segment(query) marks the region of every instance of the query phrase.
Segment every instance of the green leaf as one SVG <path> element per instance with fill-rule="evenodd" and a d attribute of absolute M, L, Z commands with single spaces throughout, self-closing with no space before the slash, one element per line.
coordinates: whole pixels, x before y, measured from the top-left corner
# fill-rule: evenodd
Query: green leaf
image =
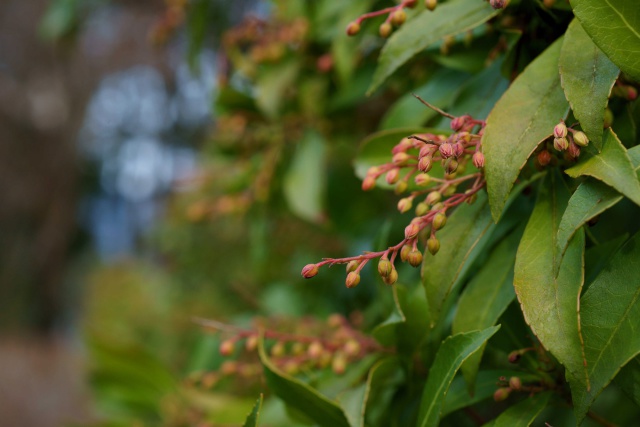
<path fill-rule="evenodd" d="M 493 427 L 526 427 L 530 426 L 543 409 L 547 406 L 549 400 L 552 394 L 551 392 L 546 392 L 544 393 L 540 393 L 527 398 L 503 412 L 494 422 Z"/>
<path fill-rule="evenodd" d="M 452 328 L 453 334 L 486 328 L 494 325 L 515 297 L 513 286 L 513 273 L 516 251 L 522 232 L 522 228 L 507 237 L 492 252 L 480 271 L 476 273 L 460 297 L 456 314 L 453 321 Z M 473 391 L 484 348 L 484 345 L 476 352 L 462 365 L 461 370 L 469 386 L 469 391 Z"/>
<path fill-rule="evenodd" d="M 293 86 L 299 71 L 299 62 L 291 60 L 273 66 L 261 73 L 256 82 L 256 102 L 261 111 L 269 118 L 274 119 L 280 114 L 285 97 L 285 93 L 289 88 Z"/>
<path fill-rule="evenodd" d="M 57 40 L 70 35 L 77 29 L 80 19 L 80 2 L 77 0 L 54 0 L 50 2 L 45 14 L 40 24 L 39 32 L 42 37 L 49 40 Z"/>
<path fill-rule="evenodd" d="M 638 405 L 640 405 L 640 360 L 636 357 L 626 364 L 616 376 L 614 380 L 615 384 L 622 389 L 624 393 Z"/>
<path fill-rule="evenodd" d="M 570 0 L 575 15 L 594 42 L 622 71 L 637 81 L 640 81 L 640 10 L 636 1 L 622 0 Z"/>
<path fill-rule="evenodd" d="M 443 304 L 459 279 L 464 269 L 468 264 L 468 260 L 481 239 L 492 225 L 491 215 L 488 205 L 486 193 L 479 192 L 477 201 L 473 205 L 464 204 L 458 207 L 447 221 L 447 226 L 437 233 L 438 238 L 441 242 L 440 251 L 434 256 L 426 252 L 423 263 L 422 272 L 423 284 L 426 292 L 429 308 L 431 327 L 435 325 L 440 316 Z"/>
<path fill-rule="evenodd" d="M 260 412 L 262 407 L 263 400 L 263 396 L 261 393 L 253 408 L 251 412 L 247 417 L 242 427 L 258 427 L 259 425 Z"/>
<path fill-rule="evenodd" d="M 371 334 L 378 342 L 385 346 L 391 346 L 395 345 L 397 340 L 396 331 L 396 326 L 406 322 L 406 319 L 401 307 L 398 297 L 398 289 L 402 289 L 406 292 L 404 289 L 397 285 L 391 289 L 394 303 L 392 311 L 385 321 L 375 327 Z"/>
<path fill-rule="evenodd" d="M 604 118 L 604 113 L 611 90 L 619 74 L 619 70 L 593 42 L 575 18 L 569 26 L 564 38 L 559 60 L 560 75 L 563 89 L 574 115 L 582 128 L 597 149 L 601 150 Z"/>
<path fill-rule="evenodd" d="M 426 84 L 415 90 L 415 94 L 427 100 L 431 103 L 445 109 L 449 106 L 460 86 L 469 78 L 469 74 L 442 68 L 434 73 L 429 79 Z M 407 127 L 418 127 L 437 115 L 435 111 L 422 105 L 413 95 L 409 93 L 401 97 L 387 112 L 383 118 L 380 127 L 382 129 L 387 129 Z"/>
<path fill-rule="evenodd" d="M 370 95 L 387 78 L 411 58 L 425 49 L 430 45 L 448 36 L 452 36 L 469 30 L 487 21 L 498 13 L 487 3 L 474 0 L 454 0 L 441 5 L 433 12 L 426 10 L 407 22 L 394 33 L 382 49 L 379 60 L 379 64 L 368 92 Z"/>
<path fill-rule="evenodd" d="M 476 351 L 498 330 L 500 326 L 495 326 L 484 330 L 458 334 L 450 336 L 443 342 L 437 353 L 425 386 L 421 402 L 418 421 L 419 427 L 437 426 L 441 416 L 442 405 L 450 385 L 457 371 L 465 360 Z"/>
<path fill-rule="evenodd" d="M 569 107 L 561 87 L 557 65 L 562 41 L 558 40 L 554 43 L 529 65 L 499 100 L 488 117 L 483 139 L 483 148 L 486 158 L 485 172 L 492 215 L 496 222 L 500 218 L 508 196 L 519 173 L 538 144 L 552 134 L 554 126 L 559 120 L 567 115 Z"/>
<path fill-rule="evenodd" d="M 640 182 L 637 177 L 630 158 L 625 147 L 621 143 L 617 136 L 611 129 L 607 129 L 604 134 L 602 149 L 601 153 L 588 156 L 581 160 L 574 166 L 564 171 L 570 176 L 574 178 L 585 175 L 591 176 L 600 180 L 611 186 L 630 199 L 636 204 L 640 205 Z"/>
<path fill-rule="evenodd" d="M 292 162 L 284 180 L 283 187 L 284 195 L 291 210 L 300 217 L 311 222 L 320 222 L 323 218 L 323 201 L 326 182 L 325 162 L 326 154 L 325 142 L 320 135 L 313 131 L 307 131 L 303 139 L 298 145 Z"/>
<path fill-rule="evenodd" d="M 569 193 L 558 173 L 551 173 L 541 183 L 537 201 L 517 251 L 514 278 L 514 285 L 525 319 L 544 347 L 550 351 L 566 369 L 568 377 L 586 380 L 586 374 L 583 362 L 583 347 L 580 333 L 579 298 L 584 278 L 583 256 L 584 250 L 584 232 L 577 233 L 572 240 L 561 263 L 557 278 L 554 272 L 554 266 L 560 255 L 556 248 L 557 228 L 569 197 Z"/>
<path fill-rule="evenodd" d="M 581 308 L 582 329 L 587 367 L 590 384 L 576 383 L 571 385 L 576 417 L 580 423 L 595 399 L 617 374 L 621 368 L 640 353 L 640 336 L 637 332 L 637 326 L 640 321 L 640 239 L 640 233 L 636 233 L 627 243 L 620 248 L 580 300 Z"/>
<path fill-rule="evenodd" d="M 311 420 L 321 426 L 332 427 L 350 427 L 344 412 L 336 402 L 330 400 L 305 383 L 278 370 L 276 366 L 272 364 L 265 352 L 262 338 L 259 343 L 259 354 L 264 370 L 265 378 L 270 389 L 288 405 L 303 414 Z"/>

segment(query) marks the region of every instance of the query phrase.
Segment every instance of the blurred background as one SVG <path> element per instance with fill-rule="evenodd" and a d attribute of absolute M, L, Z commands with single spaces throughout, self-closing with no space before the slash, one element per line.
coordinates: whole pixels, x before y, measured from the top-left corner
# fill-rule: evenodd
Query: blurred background
<path fill-rule="evenodd" d="M 428 70 L 415 69 L 385 92 L 363 101 L 380 42 L 373 32 L 354 41 L 343 36 L 347 22 L 376 3 L 236 0 L 2 0 L 0 8 L 0 424 L 9 426 L 116 425 L 239 425 L 263 386 L 260 381 L 202 385 L 204 374 L 220 368 L 219 336 L 205 333 L 191 318 L 214 318 L 237 324 L 249 324 L 255 316 L 291 318 L 310 314 L 322 320 L 335 311 L 356 320 L 365 307 L 364 322 L 381 319 L 384 304 L 369 306 L 377 291 L 375 286 L 346 293 L 342 268 L 332 269 L 312 285 L 300 279 L 300 268 L 325 256 L 344 256 L 383 245 L 388 234 L 401 228 L 393 213 L 393 195 L 362 195 L 351 165 L 359 141 L 378 126 L 387 104 L 413 80 L 425 80 Z M 286 425 L 276 402 L 269 410 L 275 425 Z"/>

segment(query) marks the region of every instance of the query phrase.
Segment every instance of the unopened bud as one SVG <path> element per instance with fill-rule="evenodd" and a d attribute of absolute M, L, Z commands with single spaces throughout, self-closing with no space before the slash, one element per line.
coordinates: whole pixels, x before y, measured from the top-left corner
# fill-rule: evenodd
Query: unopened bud
<path fill-rule="evenodd" d="M 407 138 L 403 138 L 400 142 L 393 147 L 392 152 L 394 155 L 400 152 L 405 152 L 413 146 L 413 143 L 411 139 Z"/>
<path fill-rule="evenodd" d="M 554 148 L 558 151 L 563 151 L 567 149 L 569 144 L 567 138 L 554 138 Z"/>
<path fill-rule="evenodd" d="M 567 128 L 564 122 L 561 122 L 555 126 L 554 129 L 554 137 L 557 138 L 564 138 L 567 136 L 568 132 Z"/>
<path fill-rule="evenodd" d="M 428 174 L 424 173 L 420 173 L 415 176 L 414 181 L 418 186 L 424 187 L 429 185 L 431 180 L 431 178 Z"/>
<path fill-rule="evenodd" d="M 431 207 L 431 211 L 433 211 L 437 212 L 442 210 L 443 208 L 444 210 L 444 206 L 443 202 L 438 202 Z"/>
<path fill-rule="evenodd" d="M 388 285 L 392 285 L 397 282 L 398 276 L 397 270 L 394 268 L 388 276 L 383 278 L 384 283 Z"/>
<path fill-rule="evenodd" d="M 509 387 L 513 390 L 520 390 L 522 387 L 522 382 L 520 378 L 518 377 L 510 377 L 509 382 Z"/>
<path fill-rule="evenodd" d="M 344 344 L 343 349 L 344 353 L 348 356 L 352 357 L 356 356 L 360 353 L 361 347 L 360 343 L 354 339 L 350 339 Z"/>
<path fill-rule="evenodd" d="M 403 12 L 405 11 L 401 9 L 392 13 L 391 18 L 391 22 L 396 26 L 400 26 L 405 22 L 407 17 L 405 12 Z"/>
<path fill-rule="evenodd" d="M 225 340 L 220 344 L 219 351 L 222 356 L 229 356 L 233 354 L 235 347 L 235 340 L 234 340 L 228 339 L 230 340 Z"/>
<path fill-rule="evenodd" d="M 543 150 L 538 153 L 537 158 L 539 164 L 544 167 L 548 165 L 551 161 L 551 153 L 547 150 Z"/>
<path fill-rule="evenodd" d="M 361 28 L 359 23 L 354 21 L 355 22 L 351 22 L 347 27 L 346 31 L 349 36 L 353 36 L 359 33 L 359 32 Z"/>
<path fill-rule="evenodd" d="M 440 243 L 438 239 L 434 237 L 432 237 L 428 239 L 427 244 L 427 248 L 429 252 L 433 255 L 436 255 L 440 248 Z"/>
<path fill-rule="evenodd" d="M 313 341 L 309 346 L 307 350 L 307 353 L 310 359 L 315 360 L 313 359 L 318 359 L 323 353 L 324 352 L 324 348 L 322 344 L 318 341 Z"/>
<path fill-rule="evenodd" d="M 405 0 L 405 4 L 404 5 L 409 8 L 414 8 L 416 6 L 417 2 L 417 0 Z"/>
<path fill-rule="evenodd" d="M 446 159 L 444 167 L 446 173 L 445 178 L 448 179 L 452 179 L 456 176 L 446 176 L 449 175 L 453 175 L 453 173 L 457 170 L 459 163 L 454 157 L 453 157 Z"/>
<path fill-rule="evenodd" d="M 219 370 L 223 375 L 232 375 L 236 373 L 237 372 L 238 364 L 236 361 L 230 360 L 226 360 L 228 361 L 223 362 Z"/>
<path fill-rule="evenodd" d="M 507 387 L 501 387 L 495 391 L 493 397 L 494 401 L 499 402 L 506 400 L 509 396 L 511 392 L 511 389 Z"/>
<path fill-rule="evenodd" d="M 258 340 L 258 339 L 257 335 L 252 335 L 248 337 L 247 338 L 245 342 L 245 347 L 246 351 L 252 352 L 253 351 L 257 348 Z"/>
<path fill-rule="evenodd" d="M 446 189 L 442 192 L 443 196 L 447 197 L 451 196 L 456 193 L 457 189 L 457 187 L 453 185 L 446 187 Z"/>
<path fill-rule="evenodd" d="M 418 165 L 418 169 L 423 172 L 426 173 L 430 171 L 432 167 L 432 156 L 431 155 L 420 158 Z"/>
<path fill-rule="evenodd" d="M 478 151 L 476 151 L 473 156 L 472 160 L 475 167 L 479 169 L 484 167 L 485 162 L 485 158 L 482 152 Z"/>
<path fill-rule="evenodd" d="M 343 375 L 346 370 L 347 361 L 346 357 L 343 352 L 338 351 L 340 352 L 336 352 L 333 358 L 331 365 L 333 372 L 338 375 Z"/>
<path fill-rule="evenodd" d="M 379 28 L 379 35 L 384 38 L 385 38 L 389 37 L 392 31 L 392 27 L 390 23 L 388 22 L 384 22 Z"/>
<path fill-rule="evenodd" d="M 580 154 L 580 148 L 576 144 L 572 142 L 569 145 L 567 152 L 570 158 L 574 159 L 574 160 L 578 158 Z"/>
<path fill-rule="evenodd" d="M 450 125 L 451 129 L 455 131 L 459 131 L 462 127 L 463 128 L 467 121 L 470 117 L 466 115 L 458 117 L 457 117 L 452 120 Z"/>
<path fill-rule="evenodd" d="M 366 176 L 362 183 L 362 190 L 365 191 L 369 191 L 375 188 L 376 182 L 376 178 L 372 176 L 368 175 L 369 176 Z"/>
<path fill-rule="evenodd" d="M 490 0 L 490 5 L 495 9 L 502 9 L 507 6 L 508 1 L 506 0 Z"/>
<path fill-rule="evenodd" d="M 453 144 L 453 154 L 456 158 L 460 156 L 464 153 L 464 148 L 463 144 L 459 143 Z"/>
<path fill-rule="evenodd" d="M 513 350 L 508 356 L 508 361 L 513 364 L 517 363 L 521 358 L 522 357 L 522 353 L 518 350 Z"/>
<path fill-rule="evenodd" d="M 426 214 L 429 210 L 429 206 L 426 203 L 422 202 L 417 205 L 416 206 L 415 212 L 416 216 L 422 216 Z"/>
<path fill-rule="evenodd" d="M 440 212 L 434 216 L 432 223 L 433 229 L 438 230 L 442 228 L 446 225 L 447 218 L 445 214 Z"/>
<path fill-rule="evenodd" d="M 317 264 L 306 264 L 308 265 L 304 266 L 301 273 L 304 278 L 311 278 L 318 274 L 319 268 Z"/>
<path fill-rule="evenodd" d="M 400 257 L 403 262 L 406 262 L 408 259 L 409 253 L 411 252 L 412 248 L 410 245 L 404 245 L 401 250 L 400 253 Z"/>
<path fill-rule="evenodd" d="M 423 257 L 421 251 L 414 249 L 409 253 L 408 260 L 410 265 L 414 267 L 419 267 L 422 263 Z"/>
<path fill-rule="evenodd" d="M 386 173 L 385 179 L 388 184 L 391 185 L 395 184 L 398 181 L 399 177 L 399 169 L 397 168 L 393 168 Z"/>
<path fill-rule="evenodd" d="M 466 204 L 472 205 L 477 199 L 477 193 L 473 193 L 472 195 L 467 198 L 466 202 L 468 203 Z M 466 193 L 470 193 L 471 191 L 472 190 L 467 190 Z"/>
<path fill-rule="evenodd" d="M 349 261 L 346 266 L 346 272 L 349 273 L 356 270 L 360 264 L 360 262 L 355 260 L 351 260 L 353 261 Z"/>
<path fill-rule="evenodd" d="M 392 162 L 396 165 L 401 166 L 406 165 L 406 164 L 410 158 L 410 156 L 405 152 L 401 151 L 393 155 Z"/>
<path fill-rule="evenodd" d="M 446 159 L 452 156 L 453 156 L 454 152 L 453 146 L 451 143 L 445 142 L 439 146 L 439 150 L 441 155 L 444 159 Z"/>
<path fill-rule="evenodd" d="M 278 341 L 271 347 L 270 354 L 274 357 L 280 357 L 284 355 L 285 353 L 285 346 L 284 342 L 280 341 Z"/>
<path fill-rule="evenodd" d="M 358 272 L 354 271 L 348 274 L 345 283 L 347 288 L 352 288 L 358 285 L 360 281 L 360 276 Z"/>
<path fill-rule="evenodd" d="M 434 205 L 434 204 L 439 202 L 442 198 L 442 194 L 441 193 L 436 191 L 431 191 L 428 195 L 426 199 L 426 203 L 430 205 Z"/>
<path fill-rule="evenodd" d="M 412 223 L 405 227 L 405 239 L 409 240 L 414 238 L 415 237 L 416 237 L 420 230 L 420 229 L 419 225 L 415 223 Z"/>
<path fill-rule="evenodd" d="M 403 180 L 401 180 L 397 182 L 395 187 L 394 190 L 395 194 L 399 195 L 406 191 L 408 186 L 407 182 Z"/>
<path fill-rule="evenodd" d="M 437 6 L 437 0 L 425 0 L 425 5 L 428 10 L 433 11 Z"/>
<path fill-rule="evenodd" d="M 380 259 L 378 265 L 378 271 L 381 277 L 386 277 L 390 274 L 393 269 L 393 266 L 389 260 L 385 259 Z"/>
<path fill-rule="evenodd" d="M 420 159 L 427 156 L 431 156 L 432 154 L 433 146 L 431 145 L 426 145 L 426 144 L 422 146 L 419 152 L 419 156 L 418 156 Z"/>
<path fill-rule="evenodd" d="M 412 200 L 414 200 L 410 197 L 408 197 L 400 199 L 397 205 L 397 209 L 402 213 L 408 212 L 412 207 Z"/>
<path fill-rule="evenodd" d="M 587 146 L 589 142 L 589 140 L 587 136 L 584 132 L 578 131 L 573 133 L 573 138 L 575 143 L 580 146 L 583 147 Z"/>
<path fill-rule="evenodd" d="M 632 101 L 636 100 L 638 96 L 638 92 L 636 88 L 632 86 L 627 86 L 627 99 L 631 101 Z"/>

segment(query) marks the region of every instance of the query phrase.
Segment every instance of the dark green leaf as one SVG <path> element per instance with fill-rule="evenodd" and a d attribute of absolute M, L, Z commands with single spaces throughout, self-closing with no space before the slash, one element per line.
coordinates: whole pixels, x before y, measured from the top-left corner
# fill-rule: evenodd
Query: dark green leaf
<path fill-rule="evenodd" d="M 615 384 L 621 388 L 627 396 L 633 400 L 638 405 L 640 405 L 640 360 L 636 357 L 626 364 L 616 376 L 614 380 Z"/>
<path fill-rule="evenodd" d="M 346 417 L 342 409 L 334 402 L 323 396 L 308 385 L 280 371 L 271 363 L 266 354 L 264 348 L 264 343 L 260 339 L 259 348 L 259 353 L 261 361 L 263 365 L 265 377 L 270 389 L 288 405 L 312 420 L 320 426 L 335 427 L 350 427 Z"/>
<path fill-rule="evenodd" d="M 601 150 L 604 118 L 604 113 L 611 90 L 619 74 L 619 70 L 593 42 L 575 18 L 569 26 L 565 36 L 560 55 L 559 62 L 561 80 L 563 89 L 574 115 L 582 128 L 597 149 Z"/>
<path fill-rule="evenodd" d="M 284 180 L 283 187 L 284 194 L 290 208 L 295 214 L 304 219 L 314 222 L 320 222 L 323 218 L 323 201 L 326 184 L 325 162 L 326 150 L 324 140 L 316 132 L 308 131 L 298 145 L 291 165 Z"/>
<path fill-rule="evenodd" d="M 558 225 L 570 195 L 558 173 L 551 173 L 541 183 L 536 205 L 527 225 L 516 255 L 514 285 L 525 319 L 542 344 L 547 349 L 565 366 L 568 377 L 586 380 L 586 374 L 583 362 L 583 347 L 580 333 L 579 298 L 584 278 L 583 258 L 584 248 L 584 233 L 578 232 L 572 240 L 560 265 L 558 276 L 554 274 L 554 266 L 560 256 L 556 248 L 556 238 Z"/>
<path fill-rule="evenodd" d="M 448 337 L 442 344 L 437 353 L 424 389 L 419 413 L 418 424 L 421 427 L 437 426 L 441 416 L 442 405 L 450 385 L 461 364 L 495 333 L 499 329 L 499 325 L 484 330 L 458 334 Z"/>
<path fill-rule="evenodd" d="M 640 335 L 636 332 L 640 319 L 640 233 L 637 233 L 623 246 L 618 251 L 585 293 L 580 301 L 581 307 L 582 331 L 590 384 L 576 382 L 571 385 L 576 418 L 581 421 L 596 398 L 611 381 L 623 366 L 640 353 Z"/>
<path fill-rule="evenodd" d="M 569 107 L 561 87 L 557 65 L 562 41 L 558 40 L 547 49 L 527 67 L 500 99 L 488 117 L 483 139 L 483 148 L 486 158 L 485 171 L 492 215 L 496 222 L 500 217 L 508 196 L 519 173 L 538 144 L 552 134 L 554 125 L 568 114 Z"/>
<path fill-rule="evenodd" d="M 431 327 L 435 325 L 441 314 L 443 304 L 461 275 L 472 252 L 481 239 L 492 225 L 491 215 L 485 192 L 479 192 L 477 201 L 473 205 L 464 204 L 458 207 L 447 221 L 447 226 L 438 232 L 437 236 L 441 243 L 441 249 L 434 257 L 427 252 L 423 261 L 422 276 L 429 306 Z"/>
<path fill-rule="evenodd" d="M 571 177 L 576 177 L 586 175 L 599 179 L 614 188 L 640 206 L 640 182 L 637 177 L 631 161 L 626 149 L 611 129 L 607 129 L 604 134 L 602 147 L 602 151 L 598 154 L 586 156 L 582 159 L 574 166 L 564 171 Z"/>
<path fill-rule="evenodd" d="M 570 0 L 574 13 L 586 31 L 600 49 L 625 73 L 640 82 L 640 9 L 636 1 L 622 0 Z"/>
<path fill-rule="evenodd" d="M 475 275 L 463 292 L 459 300 L 457 311 L 452 324 L 452 334 L 486 328 L 494 325 L 515 297 L 513 286 L 513 271 L 516 251 L 523 229 L 519 229 L 501 242 L 491 254 L 481 269 Z M 472 392 L 474 387 L 484 348 L 484 345 L 476 352 L 462 365 L 461 370 Z"/>
<path fill-rule="evenodd" d="M 392 291 L 393 299 L 394 303 L 392 311 L 385 321 L 378 325 L 376 327 L 372 332 L 372 336 L 383 345 L 387 346 L 391 346 L 395 345 L 397 340 L 396 331 L 396 326 L 405 322 L 406 319 L 398 299 L 398 290 L 401 286 L 393 286 Z M 404 288 L 402 288 L 405 292 Z"/>
<path fill-rule="evenodd" d="M 527 398 L 503 412 L 494 422 L 493 427 L 528 427 L 546 406 L 552 394 L 551 392 L 544 392 Z"/>
<path fill-rule="evenodd" d="M 242 427 L 258 427 L 259 425 L 260 412 L 262 407 L 263 400 L 263 396 L 261 393 L 250 414 L 249 413 Z"/>
<path fill-rule="evenodd" d="M 441 5 L 433 12 L 426 10 L 407 22 L 393 34 L 383 48 L 380 55 L 379 64 L 368 92 L 372 93 L 380 84 L 400 67 L 415 55 L 422 51 L 430 45 L 448 36 L 452 36 L 469 30 L 487 21 L 498 13 L 487 3 L 474 0 L 454 0 Z"/>

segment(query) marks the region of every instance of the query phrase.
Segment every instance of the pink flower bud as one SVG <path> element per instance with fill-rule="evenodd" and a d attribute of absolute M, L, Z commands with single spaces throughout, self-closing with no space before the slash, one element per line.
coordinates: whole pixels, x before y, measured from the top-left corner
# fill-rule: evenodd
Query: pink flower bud
<path fill-rule="evenodd" d="M 475 167 L 479 169 L 484 167 L 485 162 L 485 158 L 482 152 L 478 151 L 476 151 L 473 156 L 472 160 Z"/>
<path fill-rule="evenodd" d="M 564 138 L 567 136 L 568 132 L 567 128 L 564 122 L 561 122 L 555 126 L 554 129 L 554 137 L 557 138 Z"/>
<path fill-rule="evenodd" d="M 511 389 L 507 387 L 501 387 L 495 391 L 493 397 L 494 401 L 499 402 L 506 400 L 509 396 L 511 392 Z"/>
<path fill-rule="evenodd" d="M 354 339 L 350 339 L 344 344 L 343 349 L 344 353 L 348 356 L 352 357 L 356 356 L 360 353 L 361 347 L 360 343 Z"/>
<path fill-rule="evenodd" d="M 453 156 L 454 152 L 452 144 L 445 142 L 439 146 L 439 150 L 443 158 L 448 158 L 452 156 Z"/>
<path fill-rule="evenodd" d="M 365 191 L 369 191 L 375 188 L 376 184 L 376 178 L 372 176 L 368 175 L 369 176 L 366 176 L 362 183 L 362 190 Z"/>
<path fill-rule="evenodd" d="M 424 173 L 420 173 L 415 176 L 414 181 L 418 186 L 428 186 L 431 180 L 430 176 L 428 174 Z"/>
<path fill-rule="evenodd" d="M 430 171 L 432 167 L 432 159 L 431 155 L 427 155 L 429 156 L 422 157 L 419 161 L 418 165 L 418 169 L 423 172 L 426 173 Z"/>
<path fill-rule="evenodd" d="M 567 138 L 554 138 L 554 148 L 558 151 L 563 151 L 567 149 L 569 145 Z"/>
<path fill-rule="evenodd" d="M 410 157 L 407 153 L 403 152 L 399 152 L 395 154 L 394 153 L 392 160 L 392 162 L 396 165 L 401 166 L 406 164 Z"/>
<path fill-rule="evenodd" d="M 636 100 L 638 96 L 638 92 L 636 88 L 632 86 L 628 86 L 627 89 L 627 99 L 631 101 L 632 101 Z"/>
<path fill-rule="evenodd" d="M 398 181 L 399 177 L 399 168 L 395 168 L 388 171 L 385 177 L 386 182 L 391 185 L 395 184 Z"/>
<path fill-rule="evenodd" d="M 423 145 L 419 152 L 419 158 L 421 159 L 424 157 L 433 155 L 432 154 L 433 149 L 432 147 L 434 146 L 428 145 Z"/>
<path fill-rule="evenodd" d="M 413 146 L 413 143 L 411 139 L 407 138 L 403 138 L 398 144 L 393 147 L 392 152 L 394 155 L 401 152 L 405 152 Z"/>
<path fill-rule="evenodd" d="M 459 143 L 454 144 L 453 147 L 453 154 L 456 158 L 457 157 L 461 156 L 464 152 L 464 148 L 463 144 Z"/>
<path fill-rule="evenodd" d="M 579 157 L 580 153 L 580 149 L 574 142 L 570 143 L 568 148 L 567 151 L 568 155 L 573 159 L 577 159 Z"/>
<path fill-rule="evenodd" d="M 547 150 L 543 150 L 539 153 L 538 154 L 537 159 L 539 164 L 544 167 L 548 165 L 551 161 L 551 153 Z"/>
<path fill-rule="evenodd" d="M 420 230 L 419 224 L 413 223 L 405 227 L 405 239 L 409 240 L 415 238 L 418 234 Z"/>
<path fill-rule="evenodd" d="M 507 6 L 508 1 L 506 0 L 490 0 L 490 5 L 495 9 L 502 9 Z"/>
<path fill-rule="evenodd" d="M 358 22 L 354 21 L 349 24 L 346 30 L 348 36 L 353 36 L 359 33 L 360 29 L 360 25 Z"/>
<path fill-rule="evenodd" d="M 308 264 L 303 268 L 301 273 L 304 278 L 311 278 L 318 274 L 319 268 L 316 264 Z"/>
<path fill-rule="evenodd" d="M 230 339 L 222 342 L 220 345 L 219 351 L 222 356 L 229 356 L 234 353 L 235 345 L 235 341 Z"/>
<path fill-rule="evenodd" d="M 360 281 L 360 276 L 355 270 L 354 272 L 350 272 L 347 276 L 345 283 L 347 288 L 352 288 L 358 285 Z"/>
<path fill-rule="evenodd" d="M 324 350 L 323 345 L 318 341 L 313 341 L 309 346 L 307 350 L 307 355 L 308 355 L 310 359 L 318 359 L 322 354 Z"/>
<path fill-rule="evenodd" d="M 470 116 L 466 115 L 462 115 L 464 116 L 457 117 L 453 119 L 450 125 L 451 129 L 455 131 L 458 131 L 463 128 L 470 117 Z"/>
<path fill-rule="evenodd" d="M 410 197 L 406 197 L 399 200 L 398 205 L 397 203 L 397 208 L 399 212 L 404 213 L 408 211 L 412 208 L 412 200 L 414 200 Z"/>

